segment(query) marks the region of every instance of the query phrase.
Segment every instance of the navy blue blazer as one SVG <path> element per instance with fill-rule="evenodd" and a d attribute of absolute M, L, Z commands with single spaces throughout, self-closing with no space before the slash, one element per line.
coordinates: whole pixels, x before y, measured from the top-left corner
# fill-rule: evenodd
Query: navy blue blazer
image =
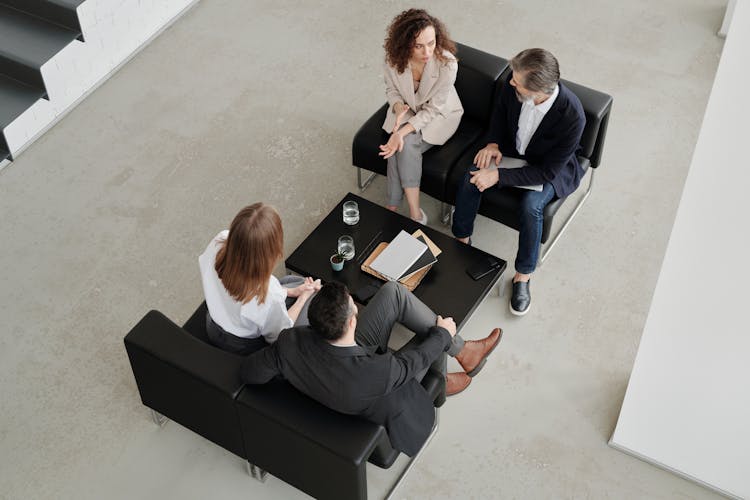
<path fill-rule="evenodd" d="M 241 380 L 250 384 L 263 384 L 280 375 L 300 391 L 328 407 L 345 414 L 359 415 L 385 427 L 394 448 L 412 456 L 422 447 L 432 429 L 435 414 L 432 400 L 414 376 L 425 371 L 451 344 L 451 335 L 443 328 L 435 326 L 430 329 L 428 336 L 414 349 L 379 354 L 376 347 L 363 346 L 341 347 L 330 345 L 308 326 L 286 329 L 281 332 L 276 342 L 248 356 L 241 365 Z"/>
<path fill-rule="evenodd" d="M 522 168 L 501 170 L 498 186 L 521 186 L 551 183 L 558 198 L 562 198 L 570 194 L 577 188 L 584 173 L 576 157 L 580 150 L 580 141 L 585 125 L 585 115 L 579 99 L 560 81 L 559 86 L 559 93 L 554 103 L 542 120 L 527 146 L 525 155 L 520 155 L 516 148 L 516 137 L 522 104 L 517 99 L 514 88 L 508 83 L 512 76 L 512 72 L 501 88 L 491 120 L 486 143 L 497 143 L 502 154 L 507 156 L 525 159 L 529 165 Z"/>

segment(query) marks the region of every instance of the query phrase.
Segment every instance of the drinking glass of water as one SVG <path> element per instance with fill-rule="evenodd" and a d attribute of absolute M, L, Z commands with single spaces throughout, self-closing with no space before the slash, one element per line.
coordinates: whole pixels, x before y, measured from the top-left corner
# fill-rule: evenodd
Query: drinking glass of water
<path fill-rule="evenodd" d="M 338 247 L 337 245 L 338 252 L 346 261 L 350 260 L 354 257 L 355 253 L 355 249 L 353 237 L 348 235 L 343 235 L 338 238 Z"/>
<path fill-rule="evenodd" d="M 354 225 L 358 223 L 360 218 L 359 212 L 358 205 L 356 201 L 346 201 L 343 205 L 343 222 L 348 225 Z"/>

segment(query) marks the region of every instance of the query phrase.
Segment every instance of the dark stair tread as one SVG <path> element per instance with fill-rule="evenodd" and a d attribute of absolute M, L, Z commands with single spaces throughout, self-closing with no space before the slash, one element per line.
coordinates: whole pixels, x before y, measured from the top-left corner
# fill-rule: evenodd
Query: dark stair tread
<path fill-rule="evenodd" d="M 77 7 L 84 3 L 85 0 L 0 0 L 0 4 L 10 6 L 23 11 L 27 11 L 33 13 L 38 11 L 47 7 L 55 7 L 70 11 L 76 11 Z"/>
<path fill-rule="evenodd" d="M 5 6 L 0 6 L 0 56 L 32 68 L 38 69 L 67 45 L 78 37 L 79 33 Z"/>
<path fill-rule="evenodd" d="M 66 8 L 74 10 L 86 0 L 46 0 L 46 2 L 54 4 L 59 5 Z M 23 0 L 27 2 L 30 0 Z"/>
<path fill-rule="evenodd" d="M 77 32 L 79 40 L 82 39 L 80 23 L 77 12 L 77 7 L 82 4 L 85 0 L 0 0 L 0 5 L 6 6 L 23 12 L 42 19 L 49 22 Z"/>
<path fill-rule="evenodd" d="M 0 75 L 0 131 L 8 125 L 39 99 L 44 97 L 44 92 L 40 90 L 25 85 L 7 77 Z"/>

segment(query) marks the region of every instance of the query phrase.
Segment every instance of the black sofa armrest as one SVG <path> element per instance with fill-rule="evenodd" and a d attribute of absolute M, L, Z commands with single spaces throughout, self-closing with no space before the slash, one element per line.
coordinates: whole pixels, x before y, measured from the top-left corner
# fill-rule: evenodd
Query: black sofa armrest
<path fill-rule="evenodd" d="M 446 399 L 445 392 L 446 380 L 442 371 L 434 368 L 430 368 L 421 383 L 430 397 L 434 402 L 435 407 L 437 408 L 443 405 Z M 388 468 L 394 463 L 400 453 L 393 448 L 387 435 L 383 437 L 367 461 L 381 468 Z M 444 354 L 442 362 L 446 362 L 446 358 Z"/>
<path fill-rule="evenodd" d="M 239 379 L 239 368 L 243 358 L 205 343 L 188 333 L 159 312 L 152 310 L 141 319 L 125 337 L 124 342 L 143 404 L 244 458 L 244 447 L 234 401 L 243 386 Z"/>
<path fill-rule="evenodd" d="M 433 401 L 436 408 L 441 407 L 445 402 L 446 398 L 445 394 L 446 384 L 446 379 L 443 373 L 433 368 L 431 368 L 423 379 L 421 383 Z"/>
<path fill-rule="evenodd" d="M 603 145 L 605 138 L 613 100 L 612 96 L 597 90 L 563 79 L 562 81 L 580 100 L 586 116 L 586 123 L 581 140 L 581 150 L 580 155 L 590 160 L 590 166 L 595 169 L 600 165 Z"/>
<path fill-rule="evenodd" d="M 239 369 L 244 357 L 224 351 L 216 347 L 201 341 L 181 328 L 160 312 L 153 309 L 143 317 L 126 336 L 124 340 L 128 351 L 136 349 L 156 357 L 161 361 L 187 373 L 220 391 L 236 397 L 244 386 L 239 377 Z"/>
<path fill-rule="evenodd" d="M 386 143 L 389 136 L 382 128 L 389 106 L 386 102 L 371 116 L 367 119 L 354 136 L 352 147 L 352 164 L 353 166 L 375 172 L 381 175 L 386 175 L 387 169 L 387 162 L 377 154 L 379 153 L 378 145 Z"/>
<path fill-rule="evenodd" d="M 317 498 L 367 498 L 365 469 L 366 461 L 378 444 L 388 439 L 384 428 L 359 417 L 341 414 L 328 408 L 299 392 L 285 381 L 276 380 L 264 385 L 248 385 L 242 391 L 236 401 L 244 438 L 248 461 L 301 490 Z"/>

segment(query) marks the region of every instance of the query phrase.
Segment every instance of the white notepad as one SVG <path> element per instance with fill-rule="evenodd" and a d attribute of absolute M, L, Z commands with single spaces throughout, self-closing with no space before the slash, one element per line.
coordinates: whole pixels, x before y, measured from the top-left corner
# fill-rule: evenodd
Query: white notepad
<path fill-rule="evenodd" d="M 510 157 L 506 156 L 502 156 L 500 163 L 498 168 L 503 169 L 508 169 L 521 168 L 527 165 L 526 161 L 518 158 Z M 529 185 L 527 186 L 515 186 L 517 187 L 529 190 L 542 191 L 543 187 L 542 185 Z"/>
<path fill-rule="evenodd" d="M 374 260 L 370 265 L 370 268 L 376 271 L 391 281 L 397 281 L 419 258 L 428 248 L 426 244 L 416 239 L 416 238 L 402 230 Z"/>

